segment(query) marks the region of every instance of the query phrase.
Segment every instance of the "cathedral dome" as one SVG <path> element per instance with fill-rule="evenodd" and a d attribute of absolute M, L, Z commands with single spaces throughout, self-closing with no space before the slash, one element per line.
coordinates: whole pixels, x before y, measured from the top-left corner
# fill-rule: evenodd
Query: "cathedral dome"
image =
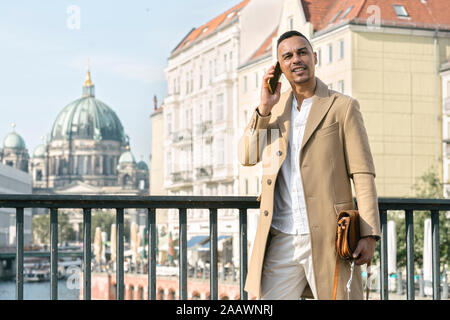
<path fill-rule="evenodd" d="M 136 163 L 134 156 L 130 151 L 126 151 L 120 156 L 119 160 L 119 164 L 128 163 Z"/>
<path fill-rule="evenodd" d="M 66 106 L 59 114 L 54 122 L 51 134 L 51 140 L 91 139 L 100 140 L 113 140 L 126 144 L 128 139 L 124 132 L 124 130 L 120 120 L 114 111 L 107 105 L 101 101 L 95 98 L 94 91 L 94 86 L 91 81 L 90 74 L 88 70 L 86 80 L 83 86 L 83 94 L 82 98 L 76 100 Z"/>
<path fill-rule="evenodd" d="M 13 131 L 6 136 L 3 142 L 3 147 L 5 148 L 24 149 L 26 148 L 25 143 L 25 142 L 21 136 L 15 132 Z"/>
<path fill-rule="evenodd" d="M 138 169 L 148 171 L 148 167 L 146 163 L 145 162 L 141 160 L 141 161 L 137 163 L 137 167 Z"/>
<path fill-rule="evenodd" d="M 44 144 L 40 144 L 34 149 L 33 154 L 33 158 L 44 158 L 45 156 L 45 148 L 46 148 Z"/>

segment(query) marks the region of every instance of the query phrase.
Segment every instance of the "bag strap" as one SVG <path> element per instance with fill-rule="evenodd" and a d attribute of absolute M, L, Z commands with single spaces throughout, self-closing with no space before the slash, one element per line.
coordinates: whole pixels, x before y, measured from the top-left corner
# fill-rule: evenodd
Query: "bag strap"
<path fill-rule="evenodd" d="M 336 300 L 337 288 L 338 284 L 339 264 L 339 256 L 337 253 L 336 258 L 334 277 L 333 292 L 332 296 L 332 300 Z M 370 270 L 371 266 L 371 262 L 370 260 L 367 264 L 367 272 L 366 291 L 366 300 L 369 300 L 370 286 L 370 277 L 371 275 Z"/>

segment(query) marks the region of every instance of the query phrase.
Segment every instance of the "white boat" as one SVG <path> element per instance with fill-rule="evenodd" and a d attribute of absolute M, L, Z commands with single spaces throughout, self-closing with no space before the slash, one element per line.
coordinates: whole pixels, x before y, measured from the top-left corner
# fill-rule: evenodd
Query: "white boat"
<path fill-rule="evenodd" d="M 50 279 L 50 270 L 48 269 L 30 269 L 25 272 L 24 273 L 24 282 L 38 282 L 49 281 Z"/>

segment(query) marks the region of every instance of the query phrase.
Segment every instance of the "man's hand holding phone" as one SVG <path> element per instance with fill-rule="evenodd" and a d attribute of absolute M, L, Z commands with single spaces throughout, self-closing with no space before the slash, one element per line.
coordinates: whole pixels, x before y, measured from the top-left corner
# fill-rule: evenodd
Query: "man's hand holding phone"
<path fill-rule="evenodd" d="M 280 99 L 281 86 L 281 82 L 278 81 L 281 75 L 281 71 L 279 68 L 278 62 L 278 67 L 274 66 L 271 66 L 266 73 L 263 78 L 263 84 L 261 90 L 261 97 L 260 106 L 257 108 L 261 116 L 265 116 L 269 115 L 273 107 L 277 104 Z M 275 91 L 272 95 L 270 86 L 269 81 L 277 84 Z"/>

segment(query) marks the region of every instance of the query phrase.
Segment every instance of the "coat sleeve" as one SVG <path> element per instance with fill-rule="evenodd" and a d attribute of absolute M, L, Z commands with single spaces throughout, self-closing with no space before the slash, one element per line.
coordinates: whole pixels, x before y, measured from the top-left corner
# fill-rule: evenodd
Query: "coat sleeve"
<path fill-rule="evenodd" d="M 271 113 L 266 116 L 261 116 L 257 110 L 256 107 L 249 123 L 245 129 L 243 134 L 239 140 L 238 147 L 238 159 L 241 164 L 245 166 L 252 166 L 256 164 L 261 161 L 262 155 L 262 151 L 266 143 L 267 135 L 267 130 L 269 122 L 271 117 Z"/>
<path fill-rule="evenodd" d="M 357 204 L 360 217 L 360 233 L 361 237 L 370 236 L 368 235 L 376 236 L 378 240 L 381 236 L 380 225 L 380 221 L 377 195 L 375 183 L 374 179 L 374 175 L 365 173 L 357 173 L 353 175 L 353 180 L 355 188 Z"/>
<path fill-rule="evenodd" d="M 344 137 L 343 136 L 345 158 L 349 177 L 351 177 L 356 173 L 369 173 L 376 177 L 372 156 L 366 131 L 359 104 L 356 99 L 351 99 L 348 107 L 346 113 L 343 127 Z"/>
<path fill-rule="evenodd" d="M 380 222 L 377 193 L 374 181 L 376 174 L 367 134 L 362 115 L 360 111 L 360 105 L 356 99 L 351 99 L 346 114 L 344 124 L 344 149 L 347 168 L 349 177 L 353 179 L 360 218 L 360 230 L 362 237 L 372 235 L 379 238 L 381 234 L 380 229 Z"/>

